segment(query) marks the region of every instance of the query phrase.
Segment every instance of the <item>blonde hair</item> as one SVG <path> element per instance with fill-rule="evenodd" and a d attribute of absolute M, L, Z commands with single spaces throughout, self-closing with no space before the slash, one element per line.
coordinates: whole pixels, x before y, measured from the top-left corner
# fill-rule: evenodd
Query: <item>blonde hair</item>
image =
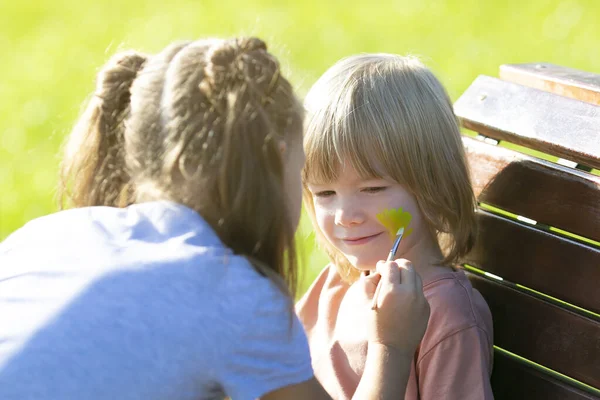
<path fill-rule="evenodd" d="M 336 63 L 312 87 L 305 101 L 307 112 L 305 139 L 306 162 L 303 172 L 303 195 L 306 208 L 313 221 L 319 241 L 343 277 L 351 283 L 359 274 L 338 250 L 328 242 L 316 224 L 314 204 L 307 183 L 331 183 L 337 178 L 342 164 L 349 163 L 362 178 L 389 176 L 414 195 L 431 234 L 437 241 L 444 255 L 443 264 L 455 263 L 472 248 L 476 234 L 475 201 L 457 120 L 453 112 L 452 103 L 441 83 L 417 58 L 387 54 L 367 54 L 348 57 Z"/>
<path fill-rule="evenodd" d="M 297 272 L 294 241 L 295 223 L 290 215 L 284 184 L 284 162 L 280 148 L 281 142 L 301 144 L 303 109 L 290 84 L 281 74 L 278 60 L 268 52 L 264 42 L 254 37 L 228 40 L 212 39 L 172 44 L 154 57 L 134 52 L 116 54 L 98 74 L 96 91 L 68 140 L 61 169 L 60 195 L 62 204 L 69 200 L 74 207 L 103 205 L 118 206 L 161 199 L 174 201 L 196 210 L 212 227 L 223 242 L 236 254 L 243 255 L 262 273 L 269 276 L 291 295 L 295 294 Z"/>

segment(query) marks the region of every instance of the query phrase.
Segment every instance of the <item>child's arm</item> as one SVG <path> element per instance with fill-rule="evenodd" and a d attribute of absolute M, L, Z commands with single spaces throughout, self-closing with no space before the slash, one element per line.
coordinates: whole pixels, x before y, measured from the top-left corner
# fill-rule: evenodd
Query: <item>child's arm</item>
<path fill-rule="evenodd" d="M 383 399 L 397 400 L 404 397 L 414 352 L 424 333 L 429 316 L 429 307 L 422 290 L 422 284 L 419 277 L 406 260 L 398 260 L 398 262 L 382 262 L 377 265 L 378 274 L 367 276 L 369 293 L 372 297 L 378 284 L 381 286 L 378 297 L 378 309 L 371 314 L 368 353 L 363 377 L 353 397 L 358 400 Z M 330 399 L 317 380 L 312 379 L 302 383 L 281 388 L 262 397 L 263 400 Z M 400 330 L 399 326 L 408 326 L 412 329 Z"/>
<path fill-rule="evenodd" d="M 419 392 L 422 400 L 446 399 L 451 400 L 488 400 L 493 399 L 490 380 L 492 359 L 491 347 L 486 334 L 477 326 L 473 326 L 455 333 L 441 341 L 425 354 L 420 355 L 416 366 L 419 378 Z"/>
<path fill-rule="evenodd" d="M 370 329 L 367 358 L 362 378 L 354 395 L 353 399 L 399 399 L 404 398 L 412 361 L 417 347 L 422 338 L 426 328 L 429 316 L 429 306 L 423 294 L 421 280 L 408 260 L 399 260 L 395 262 L 380 262 L 377 266 L 377 271 L 381 277 L 379 283 L 380 289 L 377 301 L 377 310 L 373 311 L 370 323 Z M 373 281 L 371 288 L 374 294 L 379 275 L 372 275 L 367 278 Z M 409 327 L 409 329 L 398 329 L 401 327 Z"/>
<path fill-rule="evenodd" d="M 390 346 L 374 343 L 369 343 L 367 358 L 364 371 L 358 387 L 352 399 L 402 399 L 404 398 L 410 372 L 410 367 L 413 357 L 412 353 L 404 352 Z"/>
<path fill-rule="evenodd" d="M 395 400 L 404 398 L 407 383 L 410 372 L 410 365 L 413 355 L 387 345 L 376 343 L 369 343 L 368 354 L 362 381 L 367 384 L 360 384 L 352 399 L 360 400 L 377 399 L 386 399 Z M 332 399 L 315 378 L 306 382 L 281 388 L 262 397 L 261 400 L 295 400 L 299 399 L 326 400 Z"/>

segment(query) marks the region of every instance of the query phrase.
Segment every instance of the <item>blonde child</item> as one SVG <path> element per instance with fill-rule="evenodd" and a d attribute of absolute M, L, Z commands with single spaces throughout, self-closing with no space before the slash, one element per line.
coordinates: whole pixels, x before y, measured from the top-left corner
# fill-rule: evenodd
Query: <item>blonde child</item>
<path fill-rule="evenodd" d="M 76 207 L 31 221 L 0 244 L 0 398 L 4 400 L 87 399 L 159 400 L 190 399 L 323 399 L 328 397 L 313 375 L 306 337 L 291 304 L 297 274 L 293 239 L 301 208 L 302 128 L 303 110 L 288 81 L 281 75 L 278 61 L 267 50 L 265 43 L 255 38 L 223 40 L 215 39 L 174 43 L 155 56 L 126 51 L 114 56 L 98 75 L 96 91 L 71 135 L 63 165 L 65 194 Z M 378 264 L 379 273 L 368 281 L 371 297 L 379 280 L 386 306 L 371 315 L 369 340 L 378 348 L 368 358 L 365 373 L 373 378 L 357 390 L 357 398 L 394 398 L 406 386 L 411 362 L 403 355 L 415 349 L 427 323 L 428 309 L 415 270 L 391 262 Z M 401 337 L 393 333 L 403 322 L 415 327 Z M 384 379 L 387 370 L 400 370 L 401 379 Z"/>
<path fill-rule="evenodd" d="M 358 386 L 365 383 L 364 366 L 370 351 L 366 338 L 365 317 L 369 311 L 369 299 L 364 295 L 365 275 L 389 252 L 393 241 L 375 215 L 390 208 L 401 208 L 412 215 L 411 234 L 404 236 L 397 255 L 410 261 L 423 280 L 423 290 L 431 308 L 431 317 L 424 337 L 412 358 L 411 373 L 405 396 L 406 400 L 491 399 L 490 377 L 492 366 L 492 320 L 488 306 L 461 271 L 453 268 L 458 259 L 472 248 L 475 235 L 475 202 L 456 118 L 445 90 L 433 74 L 416 58 L 384 54 L 354 56 L 341 60 L 328 70 L 311 89 L 305 102 L 308 114 L 305 138 L 306 161 L 303 173 L 305 203 L 319 238 L 331 261 L 296 306 L 297 312 L 307 332 L 315 373 L 333 399 L 350 399 Z"/>

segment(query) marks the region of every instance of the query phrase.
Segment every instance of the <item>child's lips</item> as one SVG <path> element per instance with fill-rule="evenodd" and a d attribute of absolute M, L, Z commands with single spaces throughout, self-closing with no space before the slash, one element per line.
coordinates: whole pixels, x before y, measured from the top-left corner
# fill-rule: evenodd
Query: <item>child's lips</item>
<path fill-rule="evenodd" d="M 380 236 L 383 232 L 382 232 L 372 235 L 356 237 L 344 238 L 341 239 L 344 244 L 352 246 L 365 244 Z"/>

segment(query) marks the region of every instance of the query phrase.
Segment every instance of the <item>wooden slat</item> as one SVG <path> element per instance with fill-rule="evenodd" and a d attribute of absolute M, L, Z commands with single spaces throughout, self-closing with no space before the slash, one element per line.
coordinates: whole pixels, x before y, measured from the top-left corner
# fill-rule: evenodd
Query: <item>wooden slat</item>
<path fill-rule="evenodd" d="M 494 355 L 494 365 L 492 379 L 492 384 L 495 400 L 600 400 L 600 397 L 591 394 L 578 389 L 553 377 L 546 373 L 524 363 L 501 352 L 496 351 Z"/>
<path fill-rule="evenodd" d="M 600 107 L 516 84 L 485 76 L 479 76 L 458 100 L 454 106 L 455 111 L 465 127 L 498 140 L 504 140 L 576 162 L 594 168 L 600 168 Z"/>
<path fill-rule="evenodd" d="M 479 231 L 475 246 L 471 252 L 463 259 L 465 263 L 551 296 L 600 314 L 600 249 L 578 243 L 480 210 L 478 211 Z"/>
<path fill-rule="evenodd" d="M 600 177 L 529 156 L 507 149 L 487 144 L 464 136 L 463 141 L 470 166 L 473 185 L 479 201 L 492 205 L 515 214 L 527 217 L 544 224 L 570 232 L 600 242 Z"/>
<path fill-rule="evenodd" d="M 524 64 L 508 64 L 500 66 L 500 78 L 512 82 L 590 103 L 596 105 L 600 105 L 600 75 L 547 63 L 528 63 Z"/>
<path fill-rule="evenodd" d="M 494 325 L 494 344 L 500 347 L 593 387 L 600 388 L 600 323 L 504 285 L 473 274 L 467 274 L 473 285 L 485 298 L 493 315 Z"/>

